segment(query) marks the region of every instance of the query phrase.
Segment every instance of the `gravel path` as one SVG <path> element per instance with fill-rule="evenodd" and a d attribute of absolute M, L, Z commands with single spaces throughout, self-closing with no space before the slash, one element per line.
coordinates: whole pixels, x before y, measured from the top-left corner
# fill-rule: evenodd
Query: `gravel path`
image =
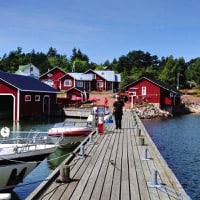
<path fill-rule="evenodd" d="M 108 100 L 107 106 L 108 105 L 111 110 L 113 109 L 113 104 L 115 100 L 115 98 L 113 96 L 112 92 L 103 92 L 101 93 L 93 93 L 89 95 L 92 97 L 96 97 L 100 99 L 101 100 L 97 101 L 97 104 L 100 105 L 104 105 L 105 99 L 106 96 Z M 125 103 L 125 109 L 130 109 L 130 103 Z"/>

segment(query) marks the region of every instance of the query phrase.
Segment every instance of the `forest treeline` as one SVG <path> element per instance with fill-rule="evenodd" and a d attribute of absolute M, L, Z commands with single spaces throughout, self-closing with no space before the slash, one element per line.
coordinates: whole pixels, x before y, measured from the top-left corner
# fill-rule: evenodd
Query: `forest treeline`
<path fill-rule="evenodd" d="M 113 70 L 117 73 L 121 73 L 121 88 L 126 85 L 134 81 L 143 76 L 155 79 L 160 80 L 178 89 L 196 87 L 200 87 L 200 57 L 192 59 L 188 62 L 185 61 L 183 57 L 179 58 L 174 58 L 172 55 L 168 57 L 162 57 L 160 60 L 157 55 L 152 55 L 148 52 L 146 52 L 139 50 L 134 50 L 127 53 L 127 55 L 123 55 L 117 59 L 115 57 L 112 62 L 107 60 L 103 64 L 98 64 L 90 61 L 88 56 L 81 52 L 81 50 L 76 48 L 72 49 L 72 54 L 69 58 L 65 55 L 58 54 L 56 48 L 50 47 L 47 53 L 40 52 L 36 52 L 33 50 L 29 53 L 23 53 L 22 48 L 18 46 L 17 50 L 10 51 L 8 55 L 4 54 L 0 60 L 0 71 L 13 73 L 17 71 L 20 65 L 25 65 L 31 63 L 39 68 L 41 75 L 56 66 L 60 67 L 62 69 L 67 72 L 72 72 L 72 68 L 74 67 L 75 72 L 84 72 L 89 69 L 98 70 Z"/>

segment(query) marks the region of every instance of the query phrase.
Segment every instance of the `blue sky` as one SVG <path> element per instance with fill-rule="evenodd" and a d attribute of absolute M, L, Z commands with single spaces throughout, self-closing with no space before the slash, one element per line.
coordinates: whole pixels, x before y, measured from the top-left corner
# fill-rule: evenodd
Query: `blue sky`
<path fill-rule="evenodd" d="M 4 54 L 21 47 L 23 52 L 28 53 L 33 49 L 37 52 L 47 53 L 50 47 L 56 48 L 57 52 L 70 58 L 73 48 L 80 49 L 82 53 L 87 55 L 91 61 L 99 64 L 103 63 L 107 60 L 111 61 L 115 58 L 117 59 L 123 55 L 127 55 L 130 51 L 137 50 L 148 52 L 152 55 L 156 55 L 160 58 L 172 55 L 176 58 L 184 57 L 186 61 L 200 56 L 200 25 L 199 21 L 200 17 L 200 0 L 169 0 L 165 1 L 159 0 L 103 0 L 99 1 L 91 0 L 60 0 L 56 1 L 48 0 L 7 0 L 5 1 L 0 1 L 0 58 Z"/>

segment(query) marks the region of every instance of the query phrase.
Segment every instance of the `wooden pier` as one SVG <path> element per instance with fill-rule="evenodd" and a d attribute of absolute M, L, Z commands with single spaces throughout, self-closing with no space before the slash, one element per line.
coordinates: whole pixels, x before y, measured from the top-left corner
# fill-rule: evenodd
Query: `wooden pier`
<path fill-rule="evenodd" d="M 102 199 L 123 200 L 189 200 L 189 198 L 179 182 L 160 154 L 140 120 L 135 114 L 130 111 L 126 111 L 123 116 L 122 126 L 122 130 L 115 130 L 115 124 L 106 124 L 106 129 L 104 134 L 95 133 L 95 131 L 87 138 L 83 141 L 82 145 L 75 149 L 73 153 L 56 169 L 47 178 L 48 181 L 45 181 L 38 186 L 27 198 L 27 200 L 57 200 L 61 199 L 66 200 L 74 200 L 78 199 L 87 200 L 91 199 L 96 200 Z M 65 177 L 64 178 L 59 175 L 64 173 L 69 175 L 70 180 Z"/>

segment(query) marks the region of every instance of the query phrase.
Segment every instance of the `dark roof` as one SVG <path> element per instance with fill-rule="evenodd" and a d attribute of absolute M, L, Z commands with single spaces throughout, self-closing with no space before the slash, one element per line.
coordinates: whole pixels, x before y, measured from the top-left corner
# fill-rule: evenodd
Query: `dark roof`
<path fill-rule="evenodd" d="M 143 77 L 139 79 L 134 82 L 131 83 L 124 87 L 126 88 L 133 84 L 134 84 L 141 81 L 143 79 L 145 79 L 164 89 L 172 92 L 177 94 L 181 94 L 180 93 L 178 90 L 171 86 L 159 80 L 152 79 L 152 78 Z"/>
<path fill-rule="evenodd" d="M 2 72 L 0 72 L 0 80 L 1 80 L 14 87 L 22 91 L 32 91 L 53 93 L 57 93 L 59 91 L 55 89 L 37 79 L 33 77 L 29 76 L 20 75 L 8 73 Z"/>

